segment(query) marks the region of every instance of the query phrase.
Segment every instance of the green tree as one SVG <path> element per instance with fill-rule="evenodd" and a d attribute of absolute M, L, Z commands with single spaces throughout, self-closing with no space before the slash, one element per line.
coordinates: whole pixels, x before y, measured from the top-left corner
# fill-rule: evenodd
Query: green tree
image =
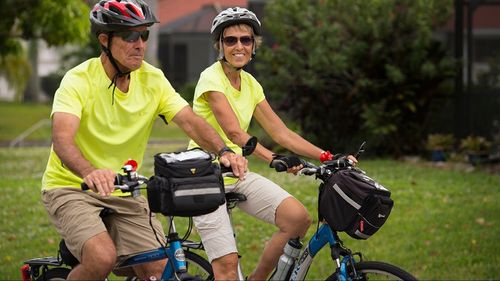
<path fill-rule="evenodd" d="M 280 109 L 288 111 L 294 120 L 298 120 L 305 135 L 323 147 L 335 146 L 334 151 L 354 149 L 353 144 L 367 138 L 372 151 L 391 153 L 396 156 L 409 152 L 415 152 L 422 148 L 421 139 L 425 130 L 433 98 L 448 94 L 444 86 L 454 74 L 454 62 L 445 52 L 442 44 L 433 38 L 433 31 L 448 20 L 453 3 L 449 0 L 275 0 L 266 5 L 266 17 L 263 21 L 264 28 L 272 34 L 275 42 L 259 51 L 256 67 L 271 100 Z"/>
<path fill-rule="evenodd" d="M 83 44 L 87 43 L 90 24 L 88 19 L 89 7 L 85 0 L 4 0 L 0 12 L 0 71 L 15 87 L 17 92 L 23 92 L 28 78 L 33 71 L 36 76 L 36 62 L 32 63 L 30 72 L 27 54 L 23 49 L 21 42 L 25 40 L 33 40 L 30 46 L 30 53 L 37 53 L 36 40 L 41 39 L 45 40 L 49 46 L 60 46 L 68 43 Z M 36 100 L 38 93 L 29 92 L 25 100 Z M 39 83 L 35 79 L 34 83 Z M 35 86 L 35 90 L 39 87 Z"/>

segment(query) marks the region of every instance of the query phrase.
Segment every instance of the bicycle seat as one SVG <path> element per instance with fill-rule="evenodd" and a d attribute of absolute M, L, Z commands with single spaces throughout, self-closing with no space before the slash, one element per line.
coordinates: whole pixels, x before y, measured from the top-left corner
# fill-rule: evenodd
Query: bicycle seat
<path fill-rule="evenodd" d="M 243 194 L 234 192 L 230 192 L 225 194 L 226 201 L 227 205 L 227 208 L 230 209 L 234 208 L 238 202 L 242 202 L 247 200 L 246 196 Z"/>
<path fill-rule="evenodd" d="M 104 207 L 100 212 L 99 216 L 102 218 L 104 218 L 112 214 L 116 213 L 116 211 L 110 208 Z"/>
<path fill-rule="evenodd" d="M 69 266 L 74 267 L 79 264 L 79 262 L 77 258 L 75 257 L 74 256 L 67 247 L 65 243 L 64 239 L 62 239 L 59 244 L 59 254 L 62 260 L 65 264 Z"/>

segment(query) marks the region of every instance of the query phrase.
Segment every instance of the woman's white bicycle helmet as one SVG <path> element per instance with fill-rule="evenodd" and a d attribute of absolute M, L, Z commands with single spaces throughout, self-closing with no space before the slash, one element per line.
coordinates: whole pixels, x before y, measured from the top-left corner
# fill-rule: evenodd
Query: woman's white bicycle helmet
<path fill-rule="evenodd" d="M 259 36 L 261 35 L 261 24 L 256 15 L 252 12 L 245 8 L 233 7 L 234 8 L 229 8 L 221 12 L 214 18 L 211 29 L 212 39 L 219 42 L 222 31 L 227 27 L 232 25 L 241 24 L 246 24 L 250 25 L 253 29 L 254 35 Z"/>

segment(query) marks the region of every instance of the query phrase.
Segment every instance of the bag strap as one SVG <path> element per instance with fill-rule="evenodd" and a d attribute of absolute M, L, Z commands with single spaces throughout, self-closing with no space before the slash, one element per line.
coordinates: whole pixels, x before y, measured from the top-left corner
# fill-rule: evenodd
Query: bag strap
<path fill-rule="evenodd" d="M 321 215 L 320 210 L 320 205 L 321 197 L 324 191 L 324 183 L 320 183 L 319 188 L 318 186 L 319 192 L 318 192 L 317 209 L 318 221 L 317 226 L 317 230 L 319 229 L 320 221 L 321 221 L 325 218 Z"/>

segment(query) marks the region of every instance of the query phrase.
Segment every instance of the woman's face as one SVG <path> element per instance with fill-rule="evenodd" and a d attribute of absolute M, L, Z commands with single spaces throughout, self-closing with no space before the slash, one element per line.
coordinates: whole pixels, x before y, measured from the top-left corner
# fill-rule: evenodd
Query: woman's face
<path fill-rule="evenodd" d="M 224 31 L 222 41 L 222 46 L 226 60 L 234 67 L 242 67 L 246 65 L 250 60 L 252 55 L 253 45 L 255 44 L 251 27 L 247 25 L 236 25 L 228 27 Z"/>

